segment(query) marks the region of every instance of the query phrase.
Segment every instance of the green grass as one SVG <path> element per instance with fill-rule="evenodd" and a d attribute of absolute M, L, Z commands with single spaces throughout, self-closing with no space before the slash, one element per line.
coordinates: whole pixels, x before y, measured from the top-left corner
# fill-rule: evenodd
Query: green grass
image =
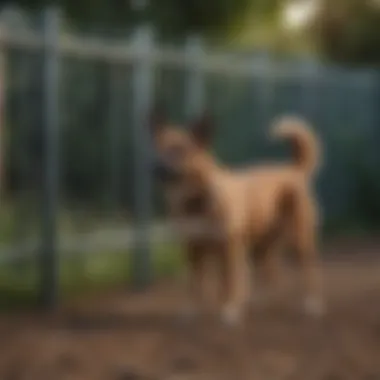
<path fill-rule="evenodd" d="M 94 253 L 93 255 L 72 257 L 61 259 L 60 268 L 60 298 L 63 302 L 67 300 L 110 288 L 129 284 L 131 279 L 131 252 L 109 251 Z M 0 269 L 0 310 L 9 310 L 30 308 L 37 304 L 39 279 L 37 261 L 30 260 L 15 264 L 8 264 Z M 155 277 L 171 277 L 180 273 L 182 266 L 182 257 L 179 247 L 174 244 L 163 244 L 154 248 L 152 260 L 153 272 Z"/>
<path fill-rule="evenodd" d="M 116 286 L 127 285 L 131 280 L 131 252 L 111 250 L 84 255 L 80 251 L 73 255 L 68 256 L 62 255 L 60 266 L 60 299 L 64 300 L 83 296 L 89 292 L 95 292 Z M 39 280 L 39 272 L 37 258 L 28 258 L 18 262 L 8 263 L 0 266 L 0 310 L 27 308 L 35 306 L 38 298 Z M 11 247 L 18 242 L 33 240 L 41 234 L 41 220 L 35 202 L 25 200 L 3 202 L 0 212 L 0 245 Z M 61 238 L 65 235 L 75 237 L 79 232 L 84 234 L 114 226 L 120 228 L 127 227 L 129 223 L 124 219 L 116 218 L 111 215 L 108 219 L 75 209 L 61 208 L 58 217 L 58 230 Z M 181 255 L 178 245 L 170 243 L 155 245 L 153 255 L 153 272 L 155 277 L 172 276 L 181 268 Z"/>

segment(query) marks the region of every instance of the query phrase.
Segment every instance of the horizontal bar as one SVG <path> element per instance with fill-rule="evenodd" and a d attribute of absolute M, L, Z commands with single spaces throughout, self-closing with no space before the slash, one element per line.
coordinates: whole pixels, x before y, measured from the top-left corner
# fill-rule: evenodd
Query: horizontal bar
<path fill-rule="evenodd" d="M 150 60 L 155 64 L 160 64 L 182 68 L 191 68 L 194 64 L 194 60 L 189 58 L 189 54 L 185 49 L 181 50 L 170 48 L 154 49 L 148 52 L 143 52 L 136 50 L 129 44 L 119 42 L 107 41 L 91 38 L 74 37 L 69 35 L 61 36 L 59 49 L 61 54 L 71 57 L 100 60 L 116 64 L 132 64 L 137 60 L 146 59 Z M 317 70 L 297 70 L 291 71 L 272 61 L 254 60 L 241 57 L 236 57 L 223 53 L 206 53 L 198 64 L 200 69 L 211 73 L 245 77 L 249 76 L 266 78 L 283 79 L 291 77 L 303 78 L 307 82 L 340 82 L 340 78 L 330 75 L 320 75 Z M 29 32 L 7 33 L 6 28 L 0 28 L 0 43 L 10 47 L 28 50 L 43 50 L 43 38 L 39 33 Z M 362 75 L 354 74 L 357 80 L 368 79 L 370 74 L 366 73 Z"/>
<path fill-rule="evenodd" d="M 68 235 L 60 237 L 60 243 L 58 247 L 58 251 L 65 256 L 80 251 L 85 254 L 95 254 L 109 249 L 122 250 L 132 249 L 136 241 L 136 236 L 140 236 L 135 228 L 125 226 L 116 228 L 103 228 L 83 234 Z M 152 236 L 152 243 L 159 244 L 168 241 L 173 241 L 181 237 L 195 236 L 193 234 L 205 234 L 217 236 L 221 236 L 221 233 L 213 228 L 199 223 L 181 223 L 179 222 L 175 224 L 169 223 L 158 223 L 150 228 L 149 236 Z M 11 262 L 15 260 L 33 257 L 39 251 L 39 243 L 38 239 L 31 239 L 15 245 L 0 245 L 0 265 L 7 262 Z"/>

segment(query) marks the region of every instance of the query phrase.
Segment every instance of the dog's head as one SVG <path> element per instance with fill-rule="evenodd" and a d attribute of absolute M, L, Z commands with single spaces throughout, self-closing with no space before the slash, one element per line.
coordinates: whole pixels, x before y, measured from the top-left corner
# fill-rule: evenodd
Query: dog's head
<path fill-rule="evenodd" d="M 207 170 L 211 163 L 211 157 L 208 152 L 210 147 L 213 124 L 209 115 L 205 113 L 186 128 L 180 128 L 167 122 L 162 112 L 156 109 L 151 115 L 150 126 L 156 153 L 156 157 L 154 167 L 155 174 L 158 179 L 165 183 L 176 183 L 194 181 L 198 180 L 205 175 Z"/>

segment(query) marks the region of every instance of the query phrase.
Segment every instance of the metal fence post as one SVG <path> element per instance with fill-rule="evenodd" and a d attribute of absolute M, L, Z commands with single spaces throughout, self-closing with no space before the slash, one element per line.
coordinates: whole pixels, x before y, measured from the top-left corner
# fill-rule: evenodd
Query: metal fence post
<path fill-rule="evenodd" d="M 201 67 L 203 52 L 202 40 L 197 36 L 192 36 L 187 40 L 186 49 L 186 53 L 190 62 L 188 73 L 186 89 L 186 107 L 185 111 L 187 119 L 199 114 L 204 106 L 205 96 L 204 73 Z"/>
<path fill-rule="evenodd" d="M 260 101 L 259 110 L 260 120 L 258 124 L 261 131 L 267 131 L 269 126 L 271 125 L 274 114 L 277 114 L 276 103 L 275 105 L 276 88 L 279 80 L 277 76 L 278 64 L 273 56 L 269 52 L 265 52 L 262 57 L 259 58 L 260 64 L 261 69 L 263 69 L 264 73 L 260 79 L 259 96 Z"/>
<path fill-rule="evenodd" d="M 107 64 L 108 78 L 108 94 L 107 127 L 109 151 L 108 152 L 110 173 L 109 177 L 108 196 L 108 201 L 109 211 L 113 213 L 118 210 L 120 205 L 121 177 L 121 159 L 122 137 L 119 113 L 120 109 L 121 89 L 123 82 L 121 79 L 121 68 L 118 66 L 114 66 L 111 64 Z"/>
<path fill-rule="evenodd" d="M 311 61 L 312 62 L 307 61 L 307 62 L 301 64 L 301 73 L 300 80 L 301 84 L 300 101 L 302 116 L 308 119 L 312 122 L 315 115 L 318 109 L 318 86 L 320 86 L 320 68 L 317 62 Z"/>
<path fill-rule="evenodd" d="M 150 226 L 152 218 L 152 201 L 151 196 L 152 190 L 151 155 L 151 144 L 149 130 L 147 124 L 148 116 L 152 102 L 153 80 L 154 68 L 148 56 L 153 49 L 153 30 L 147 25 L 143 25 L 138 28 L 134 37 L 133 46 L 137 58 L 135 63 L 133 77 L 133 117 L 134 139 L 135 165 L 135 171 L 134 175 L 135 179 L 134 197 L 135 207 L 136 226 L 137 230 L 135 248 L 132 256 L 133 260 L 132 265 L 132 276 L 133 284 L 137 289 L 141 289 L 147 286 L 152 279 L 151 246 Z"/>
<path fill-rule="evenodd" d="M 44 135 L 45 139 L 44 144 L 45 149 L 44 156 L 43 211 L 42 247 L 41 256 L 41 286 L 40 293 L 42 306 L 48 308 L 52 308 L 57 304 L 58 298 L 59 276 L 59 267 L 57 247 L 57 230 L 58 196 L 59 177 L 58 173 L 59 167 L 59 116 L 58 112 L 59 98 L 59 37 L 60 17 L 59 10 L 54 7 L 49 7 L 44 13 L 44 55 L 43 78 L 43 109 Z"/>
<path fill-rule="evenodd" d="M 4 153 L 5 145 L 5 140 L 7 137 L 5 134 L 6 122 L 5 107 L 6 86 L 5 82 L 6 78 L 6 56 L 3 39 L 4 31 L 0 24 L 0 35 L 1 39 L 0 44 L 0 197 L 2 197 L 5 186 L 4 182 L 5 180 L 5 152 Z"/>

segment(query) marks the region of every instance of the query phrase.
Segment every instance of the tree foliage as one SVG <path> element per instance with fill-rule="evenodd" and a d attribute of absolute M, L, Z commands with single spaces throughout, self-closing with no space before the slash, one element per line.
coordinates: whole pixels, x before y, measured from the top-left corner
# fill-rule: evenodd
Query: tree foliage
<path fill-rule="evenodd" d="M 146 5 L 143 10 L 136 9 L 136 0 L 61 0 L 60 5 L 65 15 L 74 26 L 84 26 L 91 29 L 114 30 L 121 30 L 132 27 L 142 19 L 151 21 L 165 38 L 175 38 L 183 36 L 191 32 L 207 35 L 230 33 L 231 28 L 236 28 L 242 25 L 241 20 L 245 17 L 247 10 L 265 13 L 272 12 L 282 0 L 180 0 L 162 0 L 158 1 L 146 0 Z M 11 2 L 30 9 L 38 9 L 50 3 L 46 0 L 15 0 Z"/>
<path fill-rule="evenodd" d="M 380 6 L 378 2 L 374 0 L 324 0 L 315 20 L 312 31 L 316 42 L 320 52 L 328 58 L 341 63 L 373 65 L 380 65 Z"/>

